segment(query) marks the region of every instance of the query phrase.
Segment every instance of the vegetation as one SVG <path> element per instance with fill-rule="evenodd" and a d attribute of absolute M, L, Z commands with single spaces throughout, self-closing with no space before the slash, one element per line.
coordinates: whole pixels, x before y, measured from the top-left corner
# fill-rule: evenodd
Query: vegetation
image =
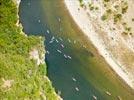
<path fill-rule="evenodd" d="M 80 6 L 83 7 L 85 5 L 82 3 L 80 3 Z"/>
<path fill-rule="evenodd" d="M 132 18 L 132 21 L 134 21 L 134 18 Z"/>
<path fill-rule="evenodd" d="M 105 2 L 109 2 L 111 0 L 104 0 Z"/>
<path fill-rule="evenodd" d="M 122 35 L 128 35 L 128 33 L 126 32 L 122 32 Z"/>
<path fill-rule="evenodd" d="M 82 7 L 84 6 L 83 0 L 79 0 L 81 8 Z"/>
<path fill-rule="evenodd" d="M 109 9 L 105 11 L 109 14 L 112 14 L 112 10 L 110 9 Z"/>
<path fill-rule="evenodd" d="M 46 65 L 44 64 L 37 65 L 35 60 L 31 59 L 30 60 L 29 53 L 33 48 L 39 48 L 39 50 L 41 54 L 44 48 L 43 43 L 42 44 L 43 39 L 35 36 L 29 36 L 27 37 L 23 34 L 19 34 L 23 32 L 21 32 L 21 27 L 17 27 L 16 25 L 17 19 L 18 21 L 17 14 L 17 10 L 16 5 L 11 1 L 13 0 L 0 0 L 0 100 L 46 100 L 47 97 L 47 100 L 58 100 L 53 88 L 52 89 L 51 82 L 47 79 L 46 74 Z"/>
<path fill-rule="evenodd" d="M 126 13 L 128 9 L 128 3 L 126 2 L 122 2 L 122 14 Z"/>
<path fill-rule="evenodd" d="M 115 23 L 119 21 L 121 21 L 122 17 L 122 15 L 120 14 L 114 14 L 114 21 Z"/>
<path fill-rule="evenodd" d="M 125 30 L 129 32 L 131 31 L 131 27 L 126 27 Z"/>
<path fill-rule="evenodd" d="M 124 26 L 124 31 L 126 31 L 121 33 L 124 35 L 128 35 L 128 34 L 132 36 L 131 27 L 128 26 L 126 22 L 124 22 L 124 14 L 127 13 L 128 7 L 128 2 L 126 1 L 122 1 L 124 0 L 120 1 L 122 2 L 116 3 L 117 1 L 103 0 L 103 4 L 105 8 L 105 10 L 103 14 L 100 19 L 103 21 L 107 21 L 106 22 L 111 20 L 112 21 L 117 25 L 122 24 L 123 28 Z M 88 7 L 90 11 L 95 11 L 99 10 L 99 6 L 98 8 L 93 2 L 88 2 Z M 79 0 L 80 4 L 83 8 L 83 0 Z M 134 22 L 134 18 L 132 18 L 132 22 Z M 113 5 L 111 4 L 115 3 L 117 4 Z"/>
<path fill-rule="evenodd" d="M 101 19 L 104 20 L 109 19 L 113 19 L 114 21 L 114 23 L 121 22 L 122 20 L 122 16 L 127 12 L 128 8 L 128 3 L 124 1 L 120 1 L 122 2 L 118 4 L 118 2 L 115 6 L 114 4 L 114 9 L 111 7 L 112 1 L 108 0 L 104 0 L 104 6 L 106 9 L 105 13 L 104 14 Z M 107 14 L 107 19 L 106 17 Z"/>
<path fill-rule="evenodd" d="M 90 10 L 97 10 L 100 9 L 91 3 L 89 3 L 88 6 Z"/>
<path fill-rule="evenodd" d="M 83 0 L 79 0 L 80 3 L 83 3 Z"/>
<path fill-rule="evenodd" d="M 101 16 L 101 20 L 103 20 L 103 21 L 107 19 L 107 17 L 108 16 L 105 15 Z"/>

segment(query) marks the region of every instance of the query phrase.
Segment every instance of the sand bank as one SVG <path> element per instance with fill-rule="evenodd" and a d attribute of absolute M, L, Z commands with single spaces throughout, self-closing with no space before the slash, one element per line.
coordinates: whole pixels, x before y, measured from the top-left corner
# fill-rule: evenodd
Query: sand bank
<path fill-rule="evenodd" d="M 93 26 L 93 24 L 96 24 L 91 22 L 90 18 L 87 13 L 86 9 L 82 8 L 80 8 L 80 5 L 78 0 L 64 0 L 65 4 L 67 8 L 70 13 L 70 14 L 74 20 L 80 28 L 88 37 L 93 44 L 98 50 L 100 54 L 101 55 L 102 55 L 107 62 L 116 73 L 127 83 L 130 87 L 134 89 L 134 87 L 133 80 L 131 80 L 131 76 L 129 76 L 129 75 L 124 69 L 123 70 L 121 66 L 122 66 L 119 61 L 115 60 L 113 56 L 112 56 L 110 52 L 108 52 L 107 47 L 104 43 L 103 39 L 101 38 L 100 37 L 97 33 Z"/>

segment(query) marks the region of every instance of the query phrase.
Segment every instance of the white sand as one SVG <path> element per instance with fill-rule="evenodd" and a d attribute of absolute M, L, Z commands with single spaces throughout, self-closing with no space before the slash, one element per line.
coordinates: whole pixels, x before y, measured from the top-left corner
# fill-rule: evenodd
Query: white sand
<path fill-rule="evenodd" d="M 77 0 L 64 0 L 65 2 L 65 4 L 67 8 L 70 13 L 70 14 L 74 20 L 80 28 L 85 34 L 86 35 L 88 36 L 90 40 L 98 50 L 100 54 L 101 55 L 102 55 L 107 62 L 118 75 L 132 88 L 134 89 L 134 85 L 132 81 L 128 75 L 121 67 L 120 63 L 118 61 L 118 65 L 117 63 L 109 53 L 107 50 L 105 44 L 104 46 L 104 42 L 95 31 L 95 30 L 92 23 L 91 22 L 88 15 L 87 16 L 87 12 L 84 9 L 80 8 L 79 3 L 79 1 Z M 80 10 L 77 9 L 79 8 Z"/>

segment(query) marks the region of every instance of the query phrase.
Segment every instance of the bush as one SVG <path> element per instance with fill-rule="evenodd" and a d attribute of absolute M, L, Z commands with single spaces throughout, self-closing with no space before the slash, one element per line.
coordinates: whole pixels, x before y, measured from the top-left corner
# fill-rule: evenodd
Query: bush
<path fill-rule="evenodd" d="M 122 15 L 120 14 L 115 14 L 114 17 L 114 21 L 115 23 L 121 20 L 122 19 Z"/>
<path fill-rule="evenodd" d="M 111 0 L 104 0 L 104 2 L 109 2 Z"/>
<path fill-rule="evenodd" d="M 107 19 L 107 17 L 108 16 L 104 15 L 101 17 L 101 21 L 102 19 L 103 21 Z"/>

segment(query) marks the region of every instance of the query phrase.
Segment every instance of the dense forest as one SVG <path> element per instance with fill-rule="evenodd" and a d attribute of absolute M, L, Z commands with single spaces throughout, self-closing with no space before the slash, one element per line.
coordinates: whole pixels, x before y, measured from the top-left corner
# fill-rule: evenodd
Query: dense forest
<path fill-rule="evenodd" d="M 17 6 L 11 1 L 13 0 L 0 0 L 0 100 L 49 100 L 57 100 L 57 96 L 54 91 L 52 87 L 51 83 L 46 76 L 46 65 L 44 64 L 37 65 L 36 61 L 34 59 L 30 59 L 29 54 L 29 53 L 33 48 L 36 49 L 38 48 L 39 54 L 43 53 L 44 45 L 43 43 L 44 39 L 37 36 L 27 36 L 22 32 L 22 28 L 21 25 L 17 26 L 16 24 L 18 20 L 17 12 Z"/>

